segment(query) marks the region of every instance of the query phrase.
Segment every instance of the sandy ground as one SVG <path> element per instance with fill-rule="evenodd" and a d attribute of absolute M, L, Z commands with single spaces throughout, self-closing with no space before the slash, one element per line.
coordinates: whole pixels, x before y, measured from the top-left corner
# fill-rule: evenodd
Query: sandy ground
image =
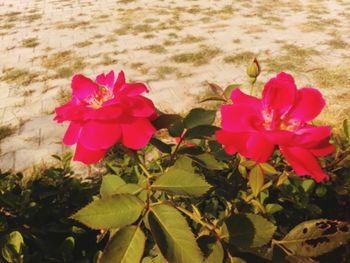
<path fill-rule="evenodd" d="M 197 103 L 199 99 L 211 95 L 205 81 L 215 82 L 223 86 L 234 83 L 242 84 L 244 90 L 248 91 L 248 83 L 244 69 L 254 56 L 258 57 L 263 70 L 255 91 L 258 95 L 265 81 L 281 70 L 289 72 L 294 75 L 299 86 L 312 86 L 321 88 L 329 104 L 319 120 L 337 126 L 350 112 L 350 0 L 331 1 L 319 0 L 290 1 L 264 0 L 237 1 L 143 0 L 102 0 L 98 1 L 86 0 L 1 0 L 0 5 L 0 133 L 6 134 L 0 138 L 0 170 L 22 170 L 45 159 L 52 154 L 68 150 L 60 144 L 66 126 L 52 122 L 54 108 L 69 98 L 70 80 L 74 73 L 82 73 L 94 78 L 100 72 L 124 69 L 129 81 L 141 81 L 147 83 L 151 91 L 148 96 L 153 99 L 158 107 L 167 112 L 182 112 Z"/>

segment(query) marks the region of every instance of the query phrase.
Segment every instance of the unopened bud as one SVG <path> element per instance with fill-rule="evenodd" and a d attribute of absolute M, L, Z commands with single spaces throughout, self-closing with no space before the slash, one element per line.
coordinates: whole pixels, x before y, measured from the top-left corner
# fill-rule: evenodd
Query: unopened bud
<path fill-rule="evenodd" d="M 261 71 L 261 69 L 258 61 L 255 57 L 253 61 L 248 67 L 247 70 L 247 75 L 248 75 L 250 79 L 252 79 L 256 80 L 256 79 L 259 75 Z"/>

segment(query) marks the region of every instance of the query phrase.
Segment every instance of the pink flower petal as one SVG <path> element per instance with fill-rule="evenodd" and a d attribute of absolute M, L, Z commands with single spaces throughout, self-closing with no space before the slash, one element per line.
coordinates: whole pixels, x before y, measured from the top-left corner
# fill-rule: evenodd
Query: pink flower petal
<path fill-rule="evenodd" d="M 318 147 L 310 149 L 311 153 L 316 156 L 325 156 L 329 154 L 330 154 L 336 150 L 336 148 L 335 146 L 330 144 L 328 141 L 328 140 L 319 144 Z"/>
<path fill-rule="evenodd" d="M 80 120 L 81 118 L 84 114 L 84 109 L 83 105 L 79 104 L 77 104 L 71 100 L 65 104 L 56 108 L 55 111 L 56 115 L 54 119 L 60 123 L 64 121 L 69 121 Z"/>
<path fill-rule="evenodd" d="M 137 117 L 149 117 L 156 113 L 155 107 L 152 101 L 142 96 L 135 96 L 133 97 L 127 97 L 121 98 L 122 103 L 123 107 L 127 108 L 131 115 Z"/>
<path fill-rule="evenodd" d="M 230 97 L 234 104 L 247 104 L 251 106 L 261 110 L 262 108 L 262 104 L 261 100 L 253 96 L 248 95 L 244 93 L 239 89 L 238 88 L 233 90 Z"/>
<path fill-rule="evenodd" d="M 125 75 L 123 71 L 120 71 L 117 78 L 116 82 L 114 86 L 114 93 L 117 93 L 122 87 L 126 82 Z"/>
<path fill-rule="evenodd" d="M 267 131 L 261 131 L 261 132 L 267 140 L 274 144 L 283 145 L 288 145 L 293 144 L 293 139 L 296 135 L 292 132 L 280 130 L 271 130 Z"/>
<path fill-rule="evenodd" d="M 221 124 L 223 129 L 229 131 L 241 132 L 245 132 L 256 131 L 259 126 L 261 126 L 262 121 L 263 121 L 262 117 L 261 112 L 255 109 L 247 104 L 235 104 L 233 105 L 225 105 L 221 107 L 221 113 L 222 119 Z"/>
<path fill-rule="evenodd" d="M 295 84 L 292 76 L 283 72 L 281 72 L 275 77 L 269 80 L 265 85 L 263 92 L 263 96 L 262 100 L 265 110 L 273 110 L 277 112 L 277 114 L 281 115 L 285 113 L 293 106 L 295 99 L 297 95 L 297 88 Z"/>
<path fill-rule="evenodd" d="M 65 134 L 63 139 L 63 143 L 66 145 L 72 145 L 76 143 L 77 143 L 81 130 L 81 124 L 78 122 L 71 122 Z"/>
<path fill-rule="evenodd" d="M 298 147 L 280 147 L 281 152 L 292 167 L 297 175 L 302 176 L 308 175 L 312 177 L 316 182 L 320 182 L 323 180 L 328 180 L 329 176 L 323 172 L 318 163 L 316 159 L 309 150 Z"/>
<path fill-rule="evenodd" d="M 122 144 L 129 148 L 134 149 L 140 149 L 147 145 L 156 130 L 151 124 L 149 120 L 145 118 L 133 118 L 133 119 L 126 123 L 121 124 L 122 130 Z"/>
<path fill-rule="evenodd" d="M 119 122 L 111 122 L 91 120 L 86 123 L 82 128 L 79 139 L 79 143 L 86 148 L 93 150 L 107 149 L 114 145 L 121 137 L 121 128 Z"/>
<path fill-rule="evenodd" d="M 111 71 L 106 75 L 102 73 L 96 77 L 96 82 L 100 85 L 106 87 L 110 88 L 108 89 L 113 89 L 114 85 L 115 76 L 113 71 Z"/>
<path fill-rule="evenodd" d="M 114 121 L 120 118 L 124 113 L 128 111 L 128 109 L 124 109 L 121 105 L 115 104 L 110 104 L 112 105 L 104 106 L 98 109 L 89 108 L 85 108 L 84 111 L 83 115 L 81 116 L 83 120 L 107 120 Z"/>
<path fill-rule="evenodd" d="M 94 93 L 98 91 L 98 85 L 95 83 L 90 79 L 84 76 L 79 74 L 80 75 L 75 75 L 72 80 L 72 96 L 82 101 L 87 97 L 94 94 Z"/>
<path fill-rule="evenodd" d="M 273 152 L 275 147 L 276 146 L 261 135 L 263 134 L 255 133 L 251 133 L 247 141 L 246 151 L 247 151 L 246 155 L 243 155 L 246 157 L 261 163 L 265 162 L 269 159 Z"/>
<path fill-rule="evenodd" d="M 325 140 L 329 141 L 329 140 L 331 133 L 331 127 L 329 126 L 317 126 L 309 125 L 304 128 L 297 130 L 296 135 L 297 133 L 297 135 L 292 143 L 295 145 L 300 146 L 307 148 L 315 148 L 321 142 Z"/>
<path fill-rule="evenodd" d="M 148 92 L 148 89 L 145 84 L 141 83 L 127 83 L 122 86 L 120 90 L 120 93 L 127 96 L 135 96 L 139 95 L 144 92 Z"/>
<path fill-rule="evenodd" d="M 321 93 L 317 89 L 311 88 L 303 88 L 298 91 L 298 95 L 294 105 L 287 115 L 290 119 L 294 119 L 298 120 L 303 123 L 312 120 L 318 116 L 326 105 L 325 101 Z"/>
<path fill-rule="evenodd" d="M 237 151 L 244 156 L 247 155 L 247 150 L 246 143 L 250 135 L 250 133 L 244 132 L 231 132 L 223 130 L 218 130 L 220 131 L 216 131 L 215 135 L 218 142 L 224 145 L 224 147 L 225 151 L 229 154 L 235 154 Z"/>
<path fill-rule="evenodd" d="M 100 160 L 104 157 L 107 151 L 108 150 L 92 150 L 88 149 L 79 143 L 78 143 L 76 148 L 75 153 L 73 160 L 82 162 L 85 164 L 90 164 L 95 163 Z"/>

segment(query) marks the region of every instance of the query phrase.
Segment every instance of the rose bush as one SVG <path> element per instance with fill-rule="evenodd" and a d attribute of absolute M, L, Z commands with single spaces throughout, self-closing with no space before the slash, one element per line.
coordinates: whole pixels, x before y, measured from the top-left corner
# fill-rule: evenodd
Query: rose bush
<path fill-rule="evenodd" d="M 77 144 L 75 153 L 74 160 L 89 164 L 96 162 L 105 156 L 108 149 L 118 142 L 120 142 L 127 147 L 133 149 L 139 149 L 145 147 L 154 133 L 155 130 L 150 121 L 156 116 L 155 108 L 152 101 L 142 96 L 141 94 L 148 91 L 147 87 L 141 83 L 126 83 L 123 71 L 121 71 L 116 79 L 113 70 L 106 75 L 102 73 L 96 77 L 96 82 L 82 75 L 75 75 L 72 80 L 72 97 L 70 101 L 56 109 L 56 115 L 55 120 L 59 122 L 71 121 L 63 139 L 64 144 L 69 145 Z"/>
<path fill-rule="evenodd" d="M 1 262 L 94 262 L 105 263 L 164 262 L 179 263 L 196 262 L 200 263 L 259 262 L 331 262 L 348 263 L 350 256 L 350 247 L 345 245 L 350 239 L 349 209 L 350 203 L 350 123 L 345 119 L 343 132 L 331 134 L 329 126 L 315 126 L 311 122 L 323 109 L 325 102 L 319 91 L 313 88 L 297 89 L 292 76 L 282 72 L 265 84 L 261 99 L 244 94 L 232 84 L 224 89 L 213 83 L 209 84 L 215 94 L 203 101 L 218 100 L 220 105 L 205 104 L 206 108 L 195 108 L 181 115 L 156 112 L 152 102 L 140 95 L 148 89 L 141 83 L 126 84 L 122 71 L 116 80 L 112 71 L 108 75 L 101 74 L 94 81 L 77 74 L 72 81 L 72 101 L 56 109 L 57 122 L 70 121 L 70 125 L 64 137 L 64 144 L 77 144 L 75 159 L 90 164 L 104 157 L 102 161 L 97 163 L 98 169 L 82 181 L 77 179 L 69 165 L 70 156 L 54 157 L 60 161 L 60 167 L 46 169 L 25 186 L 18 178 L 0 172 L 0 200 Z M 247 71 L 252 90 L 261 71 L 259 62 L 255 59 Z M 221 120 L 216 119 L 218 107 L 221 107 Z M 215 126 L 221 121 L 221 127 Z"/>

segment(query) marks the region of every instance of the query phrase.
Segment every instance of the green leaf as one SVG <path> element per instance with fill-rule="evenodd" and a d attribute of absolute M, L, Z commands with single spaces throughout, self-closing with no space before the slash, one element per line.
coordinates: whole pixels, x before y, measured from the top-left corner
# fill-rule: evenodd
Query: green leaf
<path fill-rule="evenodd" d="M 290 255 L 295 255 L 307 257 L 316 257 L 328 252 L 346 243 L 350 240 L 350 223 L 333 220 L 321 219 L 317 219 L 315 220 L 305 221 L 294 228 L 286 235 L 284 239 L 277 241 L 275 239 L 274 243 L 280 246 Z"/>
<path fill-rule="evenodd" d="M 192 166 L 192 162 L 191 158 L 185 156 L 176 160 L 175 164 L 172 166 L 179 169 L 186 170 L 186 171 L 194 173 L 194 167 Z"/>
<path fill-rule="evenodd" d="M 219 128 L 215 126 L 209 125 L 201 125 L 197 126 L 188 130 L 187 131 L 184 135 L 184 139 L 188 139 L 201 138 L 214 135 L 217 130 L 219 130 Z"/>
<path fill-rule="evenodd" d="M 273 214 L 282 210 L 283 210 L 283 207 L 281 205 L 274 203 L 272 204 L 267 204 L 266 207 L 266 212 L 270 214 Z"/>
<path fill-rule="evenodd" d="M 212 91 L 216 94 L 221 96 L 222 92 L 223 94 L 223 89 L 217 84 L 213 83 L 209 83 L 209 82 L 207 83 Z"/>
<path fill-rule="evenodd" d="M 157 205 L 151 206 L 148 218 L 152 234 L 163 255 L 169 262 L 176 263 L 190 262 L 195 263 L 203 263 L 203 257 L 197 244 L 193 234 L 190 229 L 185 219 L 177 209 L 167 204 L 159 204 Z"/>
<path fill-rule="evenodd" d="M 173 137 L 180 137 L 182 134 L 184 130 L 184 125 L 182 120 L 179 120 L 173 123 L 173 124 L 169 126 L 168 130 L 169 134 Z"/>
<path fill-rule="evenodd" d="M 111 174 L 110 174 L 103 176 L 100 189 L 100 193 L 102 197 L 105 197 L 114 194 L 117 189 L 121 186 L 126 184 L 124 180 L 119 177 L 119 176 Z"/>
<path fill-rule="evenodd" d="M 204 262 L 207 263 L 219 263 L 223 262 L 224 258 L 224 251 L 222 245 L 220 241 L 216 241 L 212 248 L 212 250 L 208 257 L 207 258 L 206 257 Z"/>
<path fill-rule="evenodd" d="M 280 173 L 274 168 L 274 167 L 267 163 L 263 163 L 259 164 L 259 165 L 263 171 L 265 173 L 263 174 L 271 175 L 275 175 Z"/>
<path fill-rule="evenodd" d="M 249 184 L 251 188 L 254 195 L 254 196 L 258 196 L 259 193 L 264 184 L 264 175 L 261 168 L 259 166 L 255 166 L 249 173 Z"/>
<path fill-rule="evenodd" d="M 131 263 L 140 262 L 144 251 L 145 246 L 146 238 L 144 234 L 140 228 L 136 226 L 127 226 L 116 233 L 109 241 L 105 249 L 99 262 L 102 263 Z"/>
<path fill-rule="evenodd" d="M 225 168 L 226 166 L 218 161 L 216 160 L 214 156 L 208 153 L 203 153 L 205 154 L 202 154 L 195 156 L 192 157 L 196 162 L 205 167 L 212 170 L 221 170 Z"/>
<path fill-rule="evenodd" d="M 95 200 L 70 217 L 84 224 L 93 229 L 100 229 L 119 228 L 128 225 L 132 224 L 138 218 L 142 211 L 144 207 L 144 203 L 138 198 L 133 195 L 127 194 L 119 194 L 104 198 Z"/>
<path fill-rule="evenodd" d="M 301 185 L 304 190 L 304 191 L 308 193 L 312 191 L 315 185 L 315 181 L 312 179 L 304 179 L 301 184 Z"/>
<path fill-rule="evenodd" d="M 75 241 L 74 237 L 70 237 L 72 236 L 68 237 L 63 241 L 63 242 L 60 247 L 61 254 L 64 261 L 65 262 L 67 262 L 72 261 L 73 257 L 73 254 L 75 246 Z"/>
<path fill-rule="evenodd" d="M 136 195 L 140 193 L 143 189 L 140 185 L 136 184 L 127 184 L 123 185 L 115 190 L 114 194 L 129 194 Z"/>
<path fill-rule="evenodd" d="M 226 102 L 226 100 L 221 97 L 217 96 L 213 97 L 208 97 L 203 99 L 199 101 L 201 103 L 209 101 L 215 101 Z"/>
<path fill-rule="evenodd" d="M 10 263 L 24 262 L 23 261 L 23 255 L 24 241 L 22 236 L 20 232 L 16 231 L 12 231 L 6 238 L 5 243 L 2 248 L 2 255 L 5 260 Z"/>
<path fill-rule="evenodd" d="M 164 128 L 168 128 L 177 121 L 182 119 L 183 118 L 179 115 L 175 114 L 162 114 L 156 119 L 152 122 L 153 126 L 158 130 Z"/>
<path fill-rule="evenodd" d="M 171 167 L 167 172 L 159 177 L 152 185 L 152 189 L 164 191 L 172 194 L 186 196 L 192 196 L 197 197 L 201 196 L 207 192 L 211 187 L 201 176 L 189 171 L 175 167 Z"/>
<path fill-rule="evenodd" d="M 343 122 L 343 127 L 344 133 L 347 139 L 350 140 L 350 121 L 347 119 L 346 118 Z"/>
<path fill-rule="evenodd" d="M 160 151 L 164 153 L 171 153 L 172 150 L 170 145 L 167 144 L 158 139 L 153 137 L 152 139 L 151 137 L 150 143 L 154 146 Z"/>
<path fill-rule="evenodd" d="M 200 108 L 195 108 L 190 111 L 190 112 L 185 118 L 183 122 L 185 127 L 185 128 L 190 129 L 200 125 L 209 125 L 213 123 L 215 119 L 216 115 L 216 111 L 212 110 L 208 110 Z"/>
<path fill-rule="evenodd" d="M 203 149 L 202 148 L 202 147 L 197 146 L 193 146 L 189 147 L 185 146 L 184 147 L 180 147 L 180 148 L 177 152 L 177 154 L 183 154 L 194 155 L 198 155 L 204 153 Z"/>
<path fill-rule="evenodd" d="M 251 214 L 239 214 L 237 215 L 233 215 L 226 219 L 225 224 L 228 232 L 229 238 L 229 243 L 242 248 L 249 248 L 260 247 L 266 244 L 271 240 L 274 233 L 277 227 L 263 217 L 259 215 Z"/>
<path fill-rule="evenodd" d="M 229 99 L 231 94 L 234 89 L 239 87 L 241 85 L 239 84 L 232 84 L 228 86 L 227 86 L 224 91 L 223 94 L 223 96 L 227 99 Z"/>
<path fill-rule="evenodd" d="M 253 169 L 257 164 L 255 161 L 251 160 L 247 160 L 243 161 L 239 164 L 249 169 Z"/>
<path fill-rule="evenodd" d="M 229 263 L 246 263 L 248 262 L 243 259 L 238 257 L 229 257 L 229 261 L 230 259 Z"/>

